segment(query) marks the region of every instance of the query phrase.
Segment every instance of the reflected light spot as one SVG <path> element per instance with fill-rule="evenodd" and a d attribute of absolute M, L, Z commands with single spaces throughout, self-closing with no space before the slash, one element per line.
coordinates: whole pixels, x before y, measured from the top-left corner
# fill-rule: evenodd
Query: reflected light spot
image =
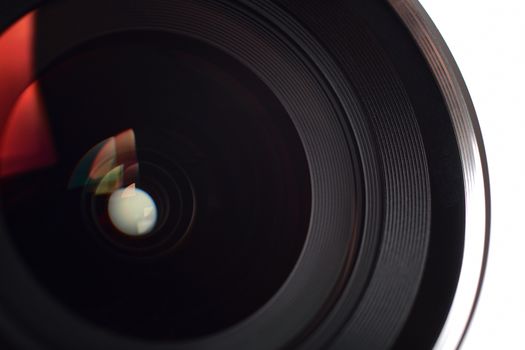
<path fill-rule="evenodd" d="M 118 230 L 127 235 L 136 237 L 145 235 L 151 232 L 156 225 L 157 217 L 157 207 L 152 197 L 146 192 L 137 188 L 134 183 L 126 188 L 117 190 L 111 194 L 108 206 L 108 214 L 113 224 Z"/>

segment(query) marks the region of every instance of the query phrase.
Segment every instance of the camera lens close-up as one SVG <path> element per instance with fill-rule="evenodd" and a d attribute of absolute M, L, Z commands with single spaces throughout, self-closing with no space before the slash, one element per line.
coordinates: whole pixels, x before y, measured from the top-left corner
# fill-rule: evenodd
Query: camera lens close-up
<path fill-rule="evenodd" d="M 295 1 L 291 0 L 62 0 L 50 1 L 20 0 L 0 3 L 0 343 L 3 349 L 213 350 L 336 349 L 456 349 L 461 345 L 479 295 L 488 246 L 489 196 L 486 162 L 476 115 L 458 68 L 432 21 L 416 0 Z"/>

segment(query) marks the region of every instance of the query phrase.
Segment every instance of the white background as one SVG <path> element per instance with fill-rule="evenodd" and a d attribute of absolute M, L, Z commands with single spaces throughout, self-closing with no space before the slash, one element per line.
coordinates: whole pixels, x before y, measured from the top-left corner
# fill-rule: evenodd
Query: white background
<path fill-rule="evenodd" d="M 492 201 L 492 224 L 488 265 L 480 301 L 463 346 L 462 350 L 496 349 L 501 350 L 525 349 L 525 107 L 525 0 L 419 0 L 433 19 L 451 50 L 460 68 L 473 100 L 481 126 L 488 159 Z"/>

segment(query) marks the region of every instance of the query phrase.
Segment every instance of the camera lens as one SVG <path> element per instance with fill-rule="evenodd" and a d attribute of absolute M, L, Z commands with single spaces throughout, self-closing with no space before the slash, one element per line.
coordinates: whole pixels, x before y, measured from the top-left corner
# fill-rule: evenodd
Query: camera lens
<path fill-rule="evenodd" d="M 444 340 L 459 344 L 475 303 L 483 266 L 486 231 L 474 220 L 485 217 L 487 211 L 483 150 L 466 90 L 448 52 L 421 9 L 409 1 L 352 0 L 335 2 L 280 0 L 139 0 L 43 1 L 19 0 L 0 12 L 0 340 L 15 349 L 202 350 L 349 349 L 428 349 Z"/>

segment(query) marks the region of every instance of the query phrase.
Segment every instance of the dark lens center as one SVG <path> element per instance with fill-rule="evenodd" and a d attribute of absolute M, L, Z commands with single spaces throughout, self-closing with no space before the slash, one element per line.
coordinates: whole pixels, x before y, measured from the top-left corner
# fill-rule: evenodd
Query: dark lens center
<path fill-rule="evenodd" d="M 45 166 L 28 167 L 2 178 L 1 194 L 9 233 L 37 278 L 52 294 L 78 314 L 101 326 L 128 335 L 154 339 L 184 339 L 217 332 L 246 318 L 270 299 L 284 282 L 296 263 L 306 237 L 310 213 L 310 183 L 307 163 L 301 142 L 287 113 L 268 87 L 244 66 L 224 53 L 205 44 L 173 35 L 154 33 L 127 33 L 96 40 L 66 55 L 39 78 L 38 90 L 44 105 L 50 140 L 55 154 L 54 161 Z M 111 194 L 132 184 L 148 193 L 156 204 L 156 222 L 140 240 L 122 233 L 108 215 L 108 205 Z M 114 173 L 82 181 L 80 186 L 70 186 L 72 177 L 83 165 L 86 156 L 95 146 L 131 130 L 134 136 L 132 162 L 114 147 Z M 85 167 L 94 168 L 91 160 Z"/>

